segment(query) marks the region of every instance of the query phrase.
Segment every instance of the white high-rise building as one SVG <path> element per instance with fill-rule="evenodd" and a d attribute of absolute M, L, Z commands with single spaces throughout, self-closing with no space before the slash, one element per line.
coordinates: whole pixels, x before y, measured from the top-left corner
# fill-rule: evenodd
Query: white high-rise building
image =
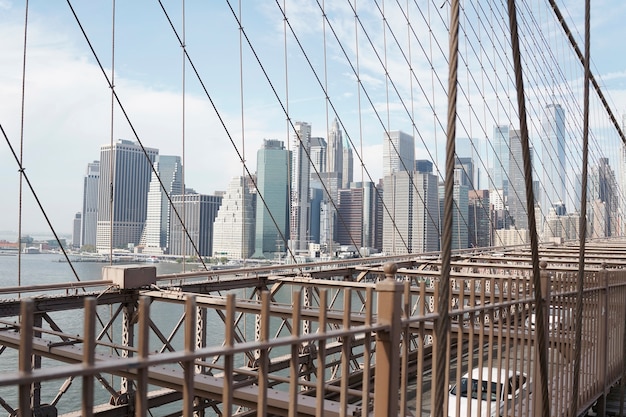
<path fill-rule="evenodd" d="M 151 166 L 158 154 L 158 150 L 151 148 L 143 148 L 137 143 L 127 140 L 119 140 L 112 145 L 105 145 L 101 147 L 100 160 L 101 165 L 98 200 L 97 229 L 97 240 L 96 244 L 98 252 L 106 253 L 112 248 L 119 248 L 128 249 L 139 244 L 147 214 L 147 198 L 152 171 Z"/>
<path fill-rule="evenodd" d="M 294 137 L 292 149 L 291 180 L 291 190 L 290 233 L 289 246 L 293 251 L 306 250 L 309 230 L 309 220 L 310 198 L 309 194 L 310 172 L 310 162 L 308 156 L 310 148 L 311 132 L 311 125 L 305 122 L 296 122 L 295 127 L 296 131 Z"/>
<path fill-rule="evenodd" d="M 167 196 L 179 195 L 183 192 L 182 175 L 182 167 L 181 158 L 177 156 L 158 155 L 154 165 L 155 170 L 152 174 L 148 196 L 147 217 L 140 244 L 144 246 L 144 252 L 158 254 L 166 253 L 169 247 L 171 228 L 171 217 L 176 214 L 173 213 Z"/>
<path fill-rule="evenodd" d="M 86 174 L 84 179 L 82 219 L 80 246 L 88 245 L 96 247 L 97 225 L 98 199 L 100 172 L 100 161 L 95 161 L 88 164 Z"/>
<path fill-rule="evenodd" d="M 490 180 L 490 189 L 503 190 L 503 196 L 507 197 L 509 178 L 508 179 L 509 167 L 509 126 L 505 125 L 499 125 L 494 127 L 493 144 L 494 148 L 493 169 L 493 174 Z"/>
<path fill-rule="evenodd" d="M 345 142 L 343 149 L 343 164 L 342 179 L 341 188 L 345 189 L 350 188 L 353 181 L 353 153 L 351 148 L 349 142 Z"/>
<path fill-rule="evenodd" d="M 341 175 L 343 172 L 343 135 L 336 118 L 335 118 L 329 131 L 327 159 L 328 159 L 327 168 L 327 172 L 334 172 Z"/>
<path fill-rule="evenodd" d="M 384 178 L 383 207 L 382 211 L 383 223 L 383 239 L 382 246 L 383 252 L 392 255 L 437 251 L 439 247 L 439 208 L 437 182 L 437 176 L 428 172 L 399 171 Z"/>
<path fill-rule="evenodd" d="M 543 174 L 542 183 L 544 192 L 542 206 L 548 209 L 553 205 L 562 202 L 566 203 L 566 209 L 570 210 L 573 206 L 567 198 L 566 191 L 566 176 L 567 172 L 566 167 L 565 142 L 565 116 L 563 108 L 558 104 L 548 104 L 542 116 L 541 127 L 542 157 Z"/>
<path fill-rule="evenodd" d="M 394 173 L 404 171 L 413 171 L 415 162 L 415 150 L 414 139 L 412 136 L 401 131 L 391 131 L 384 134 L 383 151 L 383 178 Z"/>
<path fill-rule="evenodd" d="M 516 229 L 528 229 L 528 217 L 526 191 L 524 175 L 524 164 L 522 152 L 522 140 L 519 130 L 511 129 L 509 133 L 509 169 L 508 173 L 509 181 L 509 185 L 507 201 L 509 212 Z"/>
<path fill-rule="evenodd" d="M 222 256 L 231 259 L 246 259 L 251 257 L 254 251 L 255 227 L 256 193 L 252 192 L 248 179 L 244 177 L 235 177 L 231 181 L 226 192 L 223 197 L 213 228 L 213 243 L 212 247 L 214 256 Z"/>

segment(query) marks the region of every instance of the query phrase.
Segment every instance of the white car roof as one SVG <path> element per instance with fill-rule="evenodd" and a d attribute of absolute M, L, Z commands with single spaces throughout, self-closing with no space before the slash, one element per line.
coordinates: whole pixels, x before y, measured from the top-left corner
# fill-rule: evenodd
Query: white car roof
<path fill-rule="evenodd" d="M 512 370 L 505 368 L 501 369 L 494 367 L 493 368 L 483 367 L 482 370 L 482 379 L 480 376 L 481 368 L 476 368 L 472 370 L 471 375 L 471 379 L 486 381 L 496 382 L 500 382 L 502 383 L 515 374 Z M 467 372 L 462 378 L 469 378 L 469 374 Z M 517 372 L 518 375 L 522 375 L 523 373 Z M 491 377 L 489 380 L 490 372 L 491 370 Z"/>

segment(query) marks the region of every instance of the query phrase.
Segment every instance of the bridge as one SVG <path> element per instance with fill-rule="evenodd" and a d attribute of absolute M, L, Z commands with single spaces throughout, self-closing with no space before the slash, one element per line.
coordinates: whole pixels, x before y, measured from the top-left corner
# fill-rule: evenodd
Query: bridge
<path fill-rule="evenodd" d="M 17 269 L 0 289 L 0 406 L 11 416 L 450 416 L 551 416 L 624 415 L 626 316 L 624 157 L 626 140 L 608 92 L 592 67 L 589 0 L 585 4 L 583 37 L 576 30 L 570 14 L 553 0 L 533 2 L 394 2 L 377 0 L 336 4 L 279 2 L 267 6 L 235 4 L 200 6 L 181 1 L 181 9 L 157 0 L 151 9 L 113 3 L 109 11 L 68 0 L 62 23 L 72 26 L 86 53 L 72 64 L 86 63 L 109 100 L 110 120 L 87 119 L 88 132 L 107 132 L 111 144 L 101 147 L 99 203 L 92 247 L 106 260 L 99 279 L 81 277 L 68 246 L 59 236 L 59 202 L 67 194 L 51 181 L 73 165 L 46 168 L 47 153 L 29 152 L 29 128 L 46 120 L 37 100 L 46 94 L 34 70 L 42 42 L 28 43 L 40 33 L 28 26 L 60 7 L 25 5 L 18 68 L 20 84 L 6 100 L 16 117 L 0 121 L 8 164 L 16 168 L 19 188 L 7 185 L 4 200 L 17 202 L 18 243 L 23 241 L 23 225 L 44 219 L 68 268 L 66 280 L 31 281 L 21 251 L 16 251 Z M 213 224 L 213 254 L 239 261 L 219 268 L 211 266 L 186 202 L 200 202 L 188 184 L 223 181 L 226 174 L 236 176 L 220 199 L 232 203 Z M 115 180 L 114 136 L 130 136 L 118 146 L 135 146 L 146 165 L 146 203 L 125 201 Z M 154 57 L 162 57 L 166 74 L 174 56 L 182 66 L 175 90 L 135 96 L 130 64 L 158 66 Z M 288 151 L 283 175 L 262 183 L 271 163 L 252 165 L 245 150 L 258 144 L 261 136 L 282 138 L 265 141 L 261 148 Z M 182 178 L 165 178 L 165 163 L 148 136 L 169 136 L 158 146 L 181 146 Z M 133 45 L 133 13 L 161 19 L 157 29 Z M 146 124 L 143 111 L 159 101 L 164 93 L 181 119 L 167 122 L 154 107 Z M 163 251 L 155 207 L 167 207 L 167 240 L 182 242 Z M 315 148 L 310 123 L 294 121 L 308 117 L 324 126 L 329 148 Z M 182 272 L 162 273 L 146 260 L 180 259 Z M 261 217 L 271 231 L 271 249 L 249 243 L 263 238 Z M 82 99 L 59 113 L 87 118 Z M 136 212 L 140 204 L 146 205 L 142 222 L 115 216 Z M 331 137 L 343 143 L 341 164 L 332 156 Z M 270 118 L 286 122 L 284 131 L 262 125 Z M 285 179 L 285 195 L 275 194 L 277 184 Z M 134 256 L 141 264 L 113 262 Z M 372 132 L 383 140 L 382 148 L 371 141 Z M 38 108 L 37 120 L 29 120 L 29 109 Z M 88 242 L 83 220 L 80 243 Z M 159 45 L 157 55 L 148 54 L 153 43 Z M 219 32 L 207 41 L 206 28 Z M 314 210 L 314 187 L 321 195 Z M 54 155 L 72 153 L 57 147 Z"/>

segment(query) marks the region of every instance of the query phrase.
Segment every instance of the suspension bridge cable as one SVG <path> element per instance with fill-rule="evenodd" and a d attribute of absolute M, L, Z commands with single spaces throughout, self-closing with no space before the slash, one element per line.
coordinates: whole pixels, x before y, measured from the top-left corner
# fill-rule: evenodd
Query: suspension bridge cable
<path fill-rule="evenodd" d="M 458 58 L 459 52 L 458 41 L 460 24 L 459 19 L 460 8 L 458 0 L 451 0 L 449 35 L 449 55 L 448 98 L 446 154 L 443 219 L 441 251 L 441 279 L 439 284 L 438 313 L 438 318 L 436 322 L 436 338 L 439 343 L 447 344 L 450 325 L 449 309 L 451 260 L 452 244 L 454 176 L 457 108 Z M 446 391 L 446 371 L 448 358 L 440 352 L 447 352 L 447 349 L 437 349 L 435 357 L 436 364 L 434 388 L 435 390 L 434 417 L 443 417 Z"/>
<path fill-rule="evenodd" d="M 524 164 L 524 175 L 530 232 L 530 240 L 533 276 L 533 280 L 538 330 L 539 359 L 541 384 L 541 392 L 543 411 L 543 415 L 550 416 L 550 405 L 548 393 L 548 367 L 546 355 L 547 349 L 547 344 L 545 326 L 543 314 L 543 301 L 541 293 L 541 282 L 539 264 L 538 242 L 537 237 L 534 210 L 534 201 L 532 189 L 532 178 L 528 131 L 526 119 L 524 88 L 517 24 L 517 14 L 515 0 L 508 0 L 509 21 L 514 65 L 518 106 L 518 112 L 520 120 L 520 128 L 522 140 L 522 148 Z"/>
<path fill-rule="evenodd" d="M 589 94 L 590 72 L 590 0 L 585 0 L 585 44 L 584 67 L 584 90 L 583 94 L 584 106 L 583 135 L 583 150 L 581 171 L 582 177 L 581 213 L 586 213 L 586 203 L 588 139 L 589 121 Z M 575 341 L 574 345 L 575 351 L 573 375 L 580 375 L 582 348 L 582 320 L 585 265 L 586 225 L 586 217 L 581 215 L 579 225 L 581 231 L 579 241 L 579 259 L 577 281 L 577 289 L 575 319 Z M 570 415 L 574 416 L 577 415 L 579 387 L 580 383 L 579 378 L 574 378 L 572 390 L 572 401 Z"/>
<path fill-rule="evenodd" d="M 22 60 L 22 74 L 21 97 L 20 124 L 20 139 L 19 164 L 21 168 L 23 163 L 24 135 L 25 110 L 26 74 L 27 52 L 28 30 L 28 23 L 29 1 L 26 0 L 25 5 L 24 28 L 23 53 Z M 20 169 L 19 176 L 18 219 L 18 247 L 17 270 L 18 286 L 21 286 L 21 271 L 22 261 L 21 257 L 22 253 L 21 245 L 22 241 L 23 191 L 23 180 L 24 172 Z M 18 299 L 22 295 L 18 293 Z"/>

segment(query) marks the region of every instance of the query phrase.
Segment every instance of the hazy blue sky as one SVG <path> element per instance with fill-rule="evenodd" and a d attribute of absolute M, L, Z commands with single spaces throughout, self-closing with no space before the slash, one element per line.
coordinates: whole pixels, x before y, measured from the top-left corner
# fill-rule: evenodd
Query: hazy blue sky
<path fill-rule="evenodd" d="M 225 189 L 231 176 L 242 174 L 242 165 L 232 145 L 231 139 L 253 173 L 256 167 L 256 151 L 264 138 L 291 139 L 281 103 L 293 119 L 311 122 L 314 136 L 326 136 L 326 127 L 334 115 L 324 99 L 324 93 L 292 36 L 288 36 L 288 89 L 285 84 L 284 21 L 276 2 L 241 1 L 242 23 L 272 83 L 270 87 L 244 38 L 242 73 L 239 66 L 240 30 L 226 1 L 186 1 L 185 6 L 185 42 L 189 54 L 222 120 L 220 121 L 189 63 L 185 72 L 185 172 L 187 185 L 205 194 Z M 82 209 L 82 180 L 88 162 L 98 159 L 100 146 L 118 138 L 135 140 L 135 134 L 117 106 L 111 123 L 111 93 L 66 1 L 34 0 L 29 1 L 24 124 L 24 167 L 57 231 L 69 233 L 74 213 Z M 383 124 L 391 129 L 412 130 L 405 108 L 393 98 L 387 107 L 385 80 L 378 57 L 367 48 L 370 41 L 380 47 L 384 41 L 379 11 L 374 1 L 358 1 L 359 15 L 371 39 L 359 33 L 359 73 L 369 95 L 361 94 L 362 118 L 358 118 L 359 100 L 354 72 L 343 53 L 355 59 L 354 15 L 348 1 L 325 2 L 335 32 L 347 50 L 342 51 L 327 25 L 326 64 L 324 60 L 323 25 L 318 3 L 309 0 L 287 1 L 286 13 L 331 100 L 374 182 L 381 176 Z M 158 1 L 117 1 L 115 25 L 115 88 L 134 130 L 146 147 L 158 148 L 162 154 L 182 155 L 183 60 L 180 47 Z M 0 0 L 0 121 L 15 149 L 19 151 L 21 116 L 22 72 L 25 10 L 23 1 Z M 594 72 L 603 85 L 616 114 L 626 111 L 624 46 L 626 3 L 605 0 L 592 2 Z M 417 83 L 412 86 L 416 94 L 415 124 L 423 127 L 416 136 L 418 158 L 440 157 L 443 140 L 432 110 L 445 115 L 445 92 L 433 74 L 440 74 L 445 83 L 445 59 L 435 51 L 432 63 L 416 55 L 413 63 L 416 77 L 428 86 L 422 98 Z M 77 0 L 71 2 L 109 78 L 112 74 L 112 2 Z M 17 231 L 18 191 L 18 169 L 3 138 L 0 147 L 1 202 L 0 230 Z M 23 229 L 26 234 L 49 230 L 31 196 L 25 188 Z M 443 48 L 448 50 L 444 24 L 438 14 L 446 16 L 446 3 L 418 1 L 431 15 L 431 24 Z M 567 0 L 562 7 L 572 26 L 582 32 L 582 0 Z M 395 74 L 408 71 L 388 32 L 389 72 Z M 163 1 L 176 29 L 182 34 L 182 13 L 180 1 Z M 413 13 L 415 35 L 435 50 L 423 17 Z M 395 2 L 386 1 L 388 19 L 405 28 L 400 42 L 406 42 L 406 24 Z M 410 76 L 395 77 L 395 88 L 409 90 Z M 484 137 L 484 131 L 465 131 L 463 136 Z M 360 163 L 355 155 L 355 178 L 361 180 Z M 236 14 L 240 14 L 238 2 L 231 2 Z M 244 95 L 239 88 L 243 77 Z"/>

